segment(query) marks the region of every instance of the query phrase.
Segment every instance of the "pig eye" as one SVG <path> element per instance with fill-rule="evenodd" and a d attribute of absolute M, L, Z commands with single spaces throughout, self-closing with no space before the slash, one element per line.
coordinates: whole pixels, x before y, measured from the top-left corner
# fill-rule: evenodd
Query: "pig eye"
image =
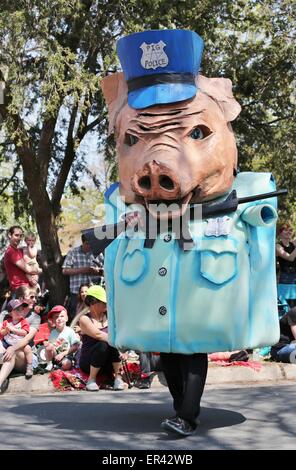
<path fill-rule="evenodd" d="M 125 144 L 129 145 L 127 146 L 132 146 L 136 144 L 138 142 L 139 138 L 131 134 L 126 134 L 125 137 Z"/>
<path fill-rule="evenodd" d="M 197 140 L 201 140 L 205 138 L 212 133 L 209 128 L 208 128 L 205 126 L 200 126 L 195 128 L 194 128 L 189 135 L 192 139 Z"/>

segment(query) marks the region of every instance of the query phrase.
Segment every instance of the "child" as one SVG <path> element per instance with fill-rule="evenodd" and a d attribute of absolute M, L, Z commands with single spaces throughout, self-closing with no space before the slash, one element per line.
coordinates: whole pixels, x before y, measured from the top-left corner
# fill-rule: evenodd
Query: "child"
<path fill-rule="evenodd" d="M 23 249 L 23 258 L 26 264 L 32 268 L 32 267 L 36 269 L 37 271 L 40 269 L 37 260 L 37 249 L 35 245 L 36 243 L 36 235 L 32 232 L 27 232 L 24 239 L 26 244 L 26 245 Z M 39 278 L 38 274 L 26 274 L 27 279 L 28 279 L 31 286 L 37 287 L 38 285 L 38 278 Z"/>
<path fill-rule="evenodd" d="M 28 334 L 30 329 L 30 325 L 28 321 L 23 317 L 23 308 L 29 304 L 19 299 L 14 299 L 16 300 L 11 300 L 8 304 L 8 310 L 10 317 L 4 321 L 0 329 L 0 352 L 2 357 L 7 348 L 16 344 L 20 339 L 24 337 Z M 30 346 L 26 345 L 23 349 L 27 363 L 26 374 L 25 374 L 27 378 L 31 378 L 33 375 L 32 360 L 32 351 Z"/>
<path fill-rule="evenodd" d="M 67 310 L 61 305 L 54 306 L 48 314 L 48 321 L 52 323 L 53 328 L 50 334 L 46 347 L 46 358 L 49 363 L 45 370 L 52 370 L 53 362 L 59 366 L 64 370 L 68 370 L 71 369 L 72 365 L 73 354 L 78 350 L 79 344 L 79 340 L 72 328 L 65 325 L 68 320 Z"/>

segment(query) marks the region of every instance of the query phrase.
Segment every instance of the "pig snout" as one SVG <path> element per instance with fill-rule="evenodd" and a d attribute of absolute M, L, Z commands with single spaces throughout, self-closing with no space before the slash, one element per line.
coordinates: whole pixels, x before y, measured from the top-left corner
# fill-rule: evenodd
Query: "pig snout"
<path fill-rule="evenodd" d="M 162 163 L 155 160 L 152 160 L 144 165 L 142 169 L 137 172 L 132 179 L 131 183 L 133 191 L 138 195 L 142 197 L 146 200 L 173 200 L 181 197 L 181 190 L 178 175 L 174 174 L 172 170 Z"/>

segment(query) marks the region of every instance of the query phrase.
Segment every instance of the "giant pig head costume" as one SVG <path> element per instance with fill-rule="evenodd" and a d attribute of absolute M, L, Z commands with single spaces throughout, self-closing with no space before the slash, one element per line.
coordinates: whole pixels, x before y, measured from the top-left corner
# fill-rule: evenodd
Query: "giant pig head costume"
<path fill-rule="evenodd" d="M 240 106 L 233 97 L 231 80 L 222 78 L 208 78 L 198 75 L 203 46 L 202 40 L 195 32 L 179 30 L 166 30 L 137 33 L 122 39 L 118 43 L 118 52 L 124 72 L 111 75 L 104 79 L 102 83 L 103 92 L 109 108 L 110 132 L 115 132 L 119 161 L 120 193 L 125 199 L 126 203 L 142 203 L 149 209 L 159 202 L 176 203 L 180 205 L 180 212 L 175 211 L 174 216 L 181 215 L 189 203 L 196 203 L 215 198 L 227 192 L 231 186 L 237 169 L 237 151 L 234 137 L 230 123 L 240 112 Z"/>
<path fill-rule="evenodd" d="M 279 331 L 278 326 L 274 249 L 276 210 L 276 198 L 253 200 L 256 195 L 272 191 L 276 188 L 270 173 L 237 173 L 237 150 L 230 122 L 240 113 L 240 107 L 233 96 L 230 80 L 223 78 L 207 78 L 199 74 L 203 44 L 201 39 L 195 32 L 178 30 L 140 32 L 120 39 L 117 48 L 123 71 L 104 78 L 102 86 L 109 111 L 110 127 L 116 138 L 120 181 L 109 188 L 105 195 L 107 223 L 118 224 L 136 202 L 160 226 L 158 205 L 174 203 L 175 209 L 160 215 L 171 219 L 165 231 L 159 230 L 153 243 L 144 231 L 141 236 L 125 231 L 115 238 L 105 251 L 105 272 L 108 300 L 109 342 L 119 348 L 146 351 L 174 352 L 185 354 L 230 350 L 261 346 L 276 343 Z M 188 227 L 193 244 L 187 252 L 172 227 L 174 220 L 184 220 L 186 208 L 216 204 L 229 198 L 234 192 L 241 198 L 251 197 L 251 202 L 240 203 L 233 212 L 221 212 L 188 220 Z"/>

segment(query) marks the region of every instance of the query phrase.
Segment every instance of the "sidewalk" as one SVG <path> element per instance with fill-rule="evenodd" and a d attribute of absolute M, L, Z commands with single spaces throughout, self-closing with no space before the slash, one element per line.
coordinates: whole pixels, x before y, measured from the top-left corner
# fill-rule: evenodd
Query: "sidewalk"
<path fill-rule="evenodd" d="M 260 370 L 256 371 L 248 367 L 240 366 L 222 366 L 210 362 L 206 385 L 225 384 L 241 384 L 252 383 L 256 384 L 270 382 L 296 381 L 296 364 L 290 364 L 267 362 L 261 362 L 262 366 Z M 34 375 L 31 379 L 27 380 L 24 376 L 15 377 L 10 379 L 9 386 L 5 394 L 23 394 L 48 393 L 57 392 L 49 378 L 49 373 L 42 375 Z M 165 386 L 165 380 L 162 373 L 158 373 L 154 378 L 152 384 L 152 388 Z"/>

